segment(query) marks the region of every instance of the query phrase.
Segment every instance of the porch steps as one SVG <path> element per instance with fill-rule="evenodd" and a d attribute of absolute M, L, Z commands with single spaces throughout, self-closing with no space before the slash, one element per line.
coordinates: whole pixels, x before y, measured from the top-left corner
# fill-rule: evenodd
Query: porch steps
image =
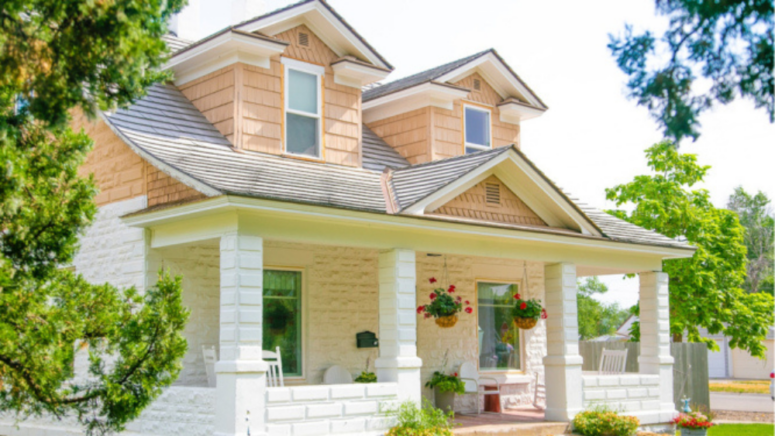
<path fill-rule="evenodd" d="M 453 431 L 454 435 L 467 436 L 486 436 L 490 435 L 503 436 L 561 436 L 570 433 L 569 423 L 549 422 L 533 422 L 531 423 L 520 423 L 481 425 L 459 428 Z"/>

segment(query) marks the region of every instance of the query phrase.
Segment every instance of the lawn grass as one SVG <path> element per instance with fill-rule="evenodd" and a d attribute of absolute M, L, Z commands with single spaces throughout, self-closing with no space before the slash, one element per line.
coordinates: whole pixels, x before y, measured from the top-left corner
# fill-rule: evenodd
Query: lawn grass
<path fill-rule="evenodd" d="M 712 427 L 709 432 L 709 436 L 773 436 L 775 429 L 775 425 L 771 424 L 753 423 L 751 424 L 722 424 Z"/>
<path fill-rule="evenodd" d="M 710 382 L 709 387 L 711 392 L 751 393 L 767 394 L 770 392 L 769 387 L 770 382 L 766 380 L 755 380 L 751 381 L 743 381 L 721 382 Z"/>

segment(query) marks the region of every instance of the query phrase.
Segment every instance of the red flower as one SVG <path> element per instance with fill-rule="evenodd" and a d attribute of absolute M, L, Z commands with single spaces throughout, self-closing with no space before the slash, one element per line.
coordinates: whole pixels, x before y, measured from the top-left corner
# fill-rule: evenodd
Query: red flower
<path fill-rule="evenodd" d="M 456 371 L 453 375 L 454 377 L 458 377 L 458 373 Z"/>
<path fill-rule="evenodd" d="M 770 374 L 770 378 L 775 378 L 775 372 L 773 372 Z"/>
<path fill-rule="evenodd" d="M 524 310 L 525 308 L 526 310 L 527 304 L 524 302 L 522 302 L 520 306 L 520 309 Z"/>
<path fill-rule="evenodd" d="M 521 297 L 519 293 L 518 293 L 514 295 L 514 298 L 519 300 L 520 298 L 521 300 Z"/>
<path fill-rule="evenodd" d="M 467 299 L 465 302 L 466 305 L 470 305 L 470 303 Z"/>
<path fill-rule="evenodd" d="M 431 317 L 432 316 L 428 313 L 425 313 L 424 316 L 425 319 L 427 319 Z"/>
<path fill-rule="evenodd" d="M 429 279 L 429 281 L 432 285 L 432 283 L 436 283 L 438 281 L 433 277 Z"/>
<path fill-rule="evenodd" d="M 462 297 L 459 296 L 455 299 L 459 302 L 462 300 Z"/>
<path fill-rule="evenodd" d="M 424 311 L 425 307 L 424 306 L 420 306 L 417 308 L 417 312 L 418 314 Z"/>
<path fill-rule="evenodd" d="M 545 309 L 542 309 L 541 314 L 541 319 L 547 319 L 548 317 L 547 313 Z"/>
<path fill-rule="evenodd" d="M 471 307 L 466 307 L 465 310 L 466 313 L 471 314 L 473 311 Z"/>
<path fill-rule="evenodd" d="M 438 296 L 434 293 L 431 293 L 430 295 L 430 299 L 433 300 Z"/>
<path fill-rule="evenodd" d="M 448 289 L 449 294 L 450 293 L 453 293 L 455 291 L 456 287 L 454 285 L 450 285 Z"/>

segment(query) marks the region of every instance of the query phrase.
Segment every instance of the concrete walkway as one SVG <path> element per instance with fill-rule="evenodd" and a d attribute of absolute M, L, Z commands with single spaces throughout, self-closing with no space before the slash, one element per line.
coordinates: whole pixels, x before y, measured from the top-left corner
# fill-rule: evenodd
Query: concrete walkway
<path fill-rule="evenodd" d="M 752 412 L 775 413 L 775 403 L 768 394 L 746 394 L 719 392 L 710 392 L 710 402 L 712 410 L 718 410 L 739 411 Z"/>

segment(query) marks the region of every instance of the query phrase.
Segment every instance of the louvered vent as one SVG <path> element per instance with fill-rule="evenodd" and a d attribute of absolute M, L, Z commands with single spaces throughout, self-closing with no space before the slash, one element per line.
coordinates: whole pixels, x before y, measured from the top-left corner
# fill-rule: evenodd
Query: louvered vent
<path fill-rule="evenodd" d="M 473 86 L 476 91 L 481 90 L 481 81 L 478 79 L 474 79 L 473 82 Z"/>
<path fill-rule="evenodd" d="M 309 45 L 309 35 L 306 33 L 301 33 L 301 31 L 298 35 L 298 42 L 300 46 L 308 47 Z"/>
<path fill-rule="evenodd" d="M 500 189 L 500 185 L 495 183 L 485 183 L 485 195 L 487 204 L 496 205 L 500 205 L 501 201 Z"/>

